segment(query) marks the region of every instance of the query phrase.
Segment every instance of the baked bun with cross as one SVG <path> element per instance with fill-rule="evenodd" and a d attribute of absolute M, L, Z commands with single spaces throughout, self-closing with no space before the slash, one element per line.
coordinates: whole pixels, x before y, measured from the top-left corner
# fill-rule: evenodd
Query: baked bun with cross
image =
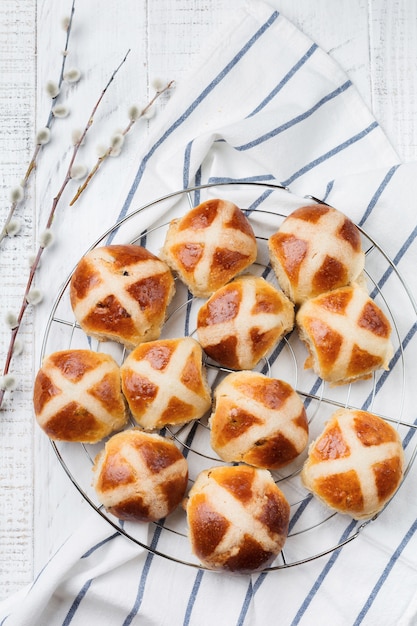
<path fill-rule="evenodd" d="M 106 354 L 85 350 L 65 350 L 50 354 L 44 360 L 35 378 L 33 394 L 34 411 L 38 424 L 51 439 L 56 440 L 89 443 L 97 442 L 115 431 L 123 428 L 127 420 L 127 411 L 121 388 L 119 367 L 112 357 Z"/>
<path fill-rule="evenodd" d="M 308 422 L 303 403 L 293 388 L 286 382 L 268 377 L 260 373 L 249 371 L 233 372 L 226 376 L 214 392 L 215 404 L 209 422 L 211 433 L 211 446 L 221 459 L 228 462 L 243 462 L 260 468 L 277 469 L 289 464 L 306 448 L 308 441 Z"/>
<path fill-rule="evenodd" d="M 75 317 L 86 334 L 101 341 L 113 340 L 123 344 L 130 350 L 141 342 L 157 339 L 160 335 L 162 325 L 165 319 L 166 309 L 174 294 L 174 279 L 167 265 L 145 248 L 135 245 L 112 245 L 94 248 L 81 259 L 72 277 L 70 287 L 70 298 Z"/>
<path fill-rule="evenodd" d="M 185 458 L 173 442 L 156 434 L 150 434 L 136 428 L 123 431 L 113 436 L 107 441 L 104 449 L 97 455 L 93 468 L 93 483 L 98 499 L 108 512 L 122 520 L 145 522 L 155 521 L 163 518 L 172 513 L 182 501 L 186 490 L 188 478 L 188 466 Z"/>
<path fill-rule="evenodd" d="M 197 477 L 185 503 L 191 547 L 193 552 L 200 561 L 202 565 L 210 569 L 241 573 L 250 573 L 269 566 L 281 550 L 287 538 L 290 508 L 285 496 L 277 486 L 268 470 L 240 465 L 238 466 L 222 466 L 202 471 Z"/>
<path fill-rule="evenodd" d="M 235 279 L 215 292 L 199 310 L 197 320 L 197 333 L 198 339 L 207 355 L 222 365 L 235 369 L 252 369 L 278 342 L 286 334 L 293 329 L 294 321 L 294 308 L 292 302 L 280 291 L 276 289 L 263 278 L 250 275 L 245 275 Z"/>
<path fill-rule="evenodd" d="M 166 237 L 161 256 L 187 286 L 195 297 L 207 297 L 244 270 L 256 260 L 257 252 L 257 245 L 253 229 L 243 212 L 233 203 L 220 199 L 211 199 L 192 209 L 181 218 L 171 221 Z"/>
<path fill-rule="evenodd" d="M 378 369 L 388 369 L 393 353 L 391 338 L 391 325 L 383 312 L 361 287 L 353 285 L 323 294 L 305 302 L 297 313 L 296 320 L 300 338 L 305 342 L 310 354 L 305 363 L 305 368 L 312 368 L 317 375 L 333 385 L 340 385 L 371 377 L 372 373 Z"/>
<path fill-rule="evenodd" d="M 205 370 L 202 363 L 202 348 L 191 336 L 183 338 L 158 340 L 141 344 L 131 352 L 121 367 L 122 388 L 135 421 L 145 430 L 160 429 L 167 425 L 182 424 L 201 417 L 208 411 L 211 405 L 211 391 L 207 382 Z"/>
<path fill-rule="evenodd" d="M 400 438 L 396 430 L 382 418 L 362 410 L 341 409 L 335 412 L 319 437 L 310 445 L 308 458 L 304 465 L 301 475 L 303 483 L 314 495 L 331 508 L 359 520 L 371 518 L 380 511 L 392 497 L 401 483 L 404 469 L 404 454 Z"/>
<path fill-rule="evenodd" d="M 271 263 L 282 289 L 295 304 L 300 304 L 306 300 L 333 289 L 345 286 L 358 280 L 363 270 L 365 258 L 362 248 L 359 230 L 348 217 L 336 209 L 323 204 L 315 204 L 301 207 L 292 212 L 283 222 L 276 233 L 271 236 L 268 243 Z"/>

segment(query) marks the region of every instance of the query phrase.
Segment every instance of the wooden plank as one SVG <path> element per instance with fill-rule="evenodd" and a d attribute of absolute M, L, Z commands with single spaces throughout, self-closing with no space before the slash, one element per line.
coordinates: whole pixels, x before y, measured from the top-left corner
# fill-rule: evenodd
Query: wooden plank
<path fill-rule="evenodd" d="M 401 158 L 406 161 L 415 160 L 417 156 L 417 135 L 416 112 L 417 82 L 416 83 L 417 65 L 416 43 L 417 39 L 417 3 L 413 0 L 371 0 L 370 5 L 369 27 L 370 31 L 370 58 L 372 82 L 372 100 L 371 105 L 376 117 L 396 148 Z"/>
<path fill-rule="evenodd" d="M 33 432 L 31 409 L 27 402 L 32 382 L 31 358 L 32 352 L 32 319 L 30 315 L 21 336 L 25 344 L 25 351 L 15 360 L 15 368 L 18 372 L 18 387 L 13 396 L 13 404 L 8 398 L 0 415 L 0 487 L 2 492 L 0 519 L 0 562 L 8 567 L 0 567 L 0 597 L 6 596 L 31 579 L 33 557 L 32 534 L 33 491 L 32 472 L 32 436 Z M 9 190 L 22 178 L 31 150 L 34 132 L 35 89 L 36 85 L 35 66 L 35 44 L 34 29 L 36 10 L 36 0 L 4 0 L 0 5 L 0 153 L 2 175 L 0 181 L 0 219 L 3 224 L 9 209 Z M 32 186 L 28 193 L 29 199 L 24 211 L 20 206 L 16 214 L 22 222 L 22 229 L 18 236 L 5 240 L 0 250 L 0 281 L 1 285 L 0 314 L 1 323 L 0 342 L 0 354 L 3 361 L 10 335 L 3 321 L 7 309 L 17 313 L 28 268 L 26 257 L 31 248 L 31 236 L 34 220 L 32 200 L 33 192 Z"/>

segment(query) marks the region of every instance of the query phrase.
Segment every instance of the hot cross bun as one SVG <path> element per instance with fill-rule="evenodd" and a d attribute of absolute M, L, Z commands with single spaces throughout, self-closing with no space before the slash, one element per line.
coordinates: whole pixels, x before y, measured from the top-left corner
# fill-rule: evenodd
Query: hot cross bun
<path fill-rule="evenodd" d="M 243 462 L 260 468 L 277 469 L 290 463 L 306 448 L 308 440 L 308 423 L 303 403 L 292 387 L 286 382 L 268 377 L 260 373 L 248 371 L 229 373 L 215 390 L 215 405 L 209 421 L 211 432 L 211 446 L 224 461 L 233 462 Z"/>
<path fill-rule="evenodd" d="M 290 508 L 286 498 L 277 486 L 268 470 L 240 465 L 218 467 L 202 471 L 198 476 L 190 492 L 186 505 L 190 541 L 193 552 L 204 566 L 210 569 L 241 573 L 248 573 L 262 569 L 270 565 L 282 548 L 287 538 Z"/>
<path fill-rule="evenodd" d="M 184 338 L 160 340 L 139 345 L 127 358 L 121 368 L 122 388 L 134 418 L 139 425 L 146 430 L 160 429 L 169 424 L 181 424 L 202 417 L 211 405 L 211 392 L 206 380 L 206 373 L 202 364 L 202 350 L 198 342 L 190 337 Z"/>
<path fill-rule="evenodd" d="M 71 279 L 70 292 L 71 303 L 75 316 L 81 327 L 87 334 L 102 341 L 114 340 L 131 349 L 143 341 L 158 339 L 166 313 L 166 309 L 174 294 L 174 279 L 167 265 L 143 247 L 134 245 L 111 245 L 93 249 L 81 259 Z"/>
<path fill-rule="evenodd" d="M 87 350 L 66 350 L 53 353 L 45 358 L 35 379 L 33 397 L 35 415 L 38 423 L 51 439 L 87 443 L 96 443 L 114 431 L 123 428 L 127 420 L 126 406 L 121 391 L 119 367 L 111 356 Z"/>
<path fill-rule="evenodd" d="M 382 509 L 398 488 L 403 475 L 404 457 L 401 441 L 396 430 L 381 418 L 367 412 L 359 410 L 340 409 L 334 413 L 321 435 L 310 445 L 308 458 L 301 473 L 303 484 L 330 508 L 349 515 L 355 519 L 366 519 L 372 517 Z"/>
<path fill-rule="evenodd" d="M 345 286 L 358 279 L 364 268 L 364 253 L 362 249 L 359 230 L 343 213 L 329 206 L 320 204 L 301 207 L 292 212 L 283 222 L 277 232 L 270 237 L 269 242 L 270 261 L 281 287 L 294 303 L 299 304 L 310 298 L 333 289 Z"/>
<path fill-rule="evenodd" d="M 199 310 L 197 321 L 197 333 L 199 341 L 206 353 L 217 362 L 233 369 L 252 369 L 267 352 L 287 333 L 294 327 L 294 306 L 288 298 L 262 278 L 248 275 L 237 278 L 215 292 Z"/>
<path fill-rule="evenodd" d="M 169 227 L 161 256 L 179 276 L 193 294 L 198 297 L 207 297 L 253 263 L 257 255 L 257 244 L 251 225 L 242 211 L 234 204 L 225 200 L 213 199 L 203 203 L 193 209 L 180 219 L 173 220 Z"/>
<path fill-rule="evenodd" d="M 93 469 L 93 484 L 99 500 L 108 512 L 123 520 L 150 522 L 158 520 L 167 516 L 182 502 L 188 482 L 188 468 L 187 461 L 172 441 L 155 434 L 146 433 L 138 429 L 130 429 L 117 434 L 110 438 L 101 452 L 97 455 Z"/>
<path fill-rule="evenodd" d="M 393 347 L 391 341 L 391 326 L 384 313 L 362 288 L 354 285 L 332 291 L 305 302 L 298 311 L 296 319 L 300 337 L 308 347 L 310 354 L 305 363 L 305 367 L 312 368 L 318 376 L 334 385 L 338 385 L 369 378 L 376 369 L 388 369 L 389 363 L 393 355 Z"/>

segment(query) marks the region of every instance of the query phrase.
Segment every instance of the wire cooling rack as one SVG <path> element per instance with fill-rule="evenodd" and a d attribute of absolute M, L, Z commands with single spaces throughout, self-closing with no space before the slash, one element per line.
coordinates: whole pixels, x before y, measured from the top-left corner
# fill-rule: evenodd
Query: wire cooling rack
<path fill-rule="evenodd" d="M 365 275 L 370 295 L 390 319 L 395 356 L 388 372 L 376 372 L 371 379 L 332 389 L 310 370 L 305 370 L 306 349 L 294 331 L 280 342 L 269 355 L 260 362 L 255 370 L 290 383 L 303 399 L 309 421 L 310 441 L 316 438 L 333 412 L 340 407 L 365 409 L 379 415 L 397 428 L 404 444 L 406 460 L 405 481 L 417 452 L 417 446 L 408 445 L 417 427 L 404 416 L 406 400 L 411 391 L 407 386 L 406 373 L 407 367 L 403 344 L 407 330 L 417 319 L 417 307 L 411 293 L 395 265 L 370 235 L 360 229 L 366 257 Z M 317 198 L 300 199 L 278 184 L 248 182 L 223 182 L 198 186 L 170 194 L 143 206 L 119 222 L 101 236 L 90 248 L 111 243 L 141 244 L 157 255 L 161 249 L 169 221 L 209 198 L 224 198 L 237 204 L 249 218 L 256 234 L 258 246 L 258 261 L 246 271 L 266 278 L 277 286 L 276 279 L 269 265 L 267 241 L 288 213 L 302 204 L 318 202 Z M 307 454 L 306 450 L 291 465 L 271 473 L 290 504 L 291 514 L 289 532 L 285 546 L 267 572 L 303 564 L 333 551 L 354 540 L 366 526 L 378 518 L 356 523 L 346 516 L 333 513 L 303 488 L 299 475 Z M 117 530 L 135 543 L 153 553 L 195 568 L 202 567 L 191 552 L 187 534 L 186 515 L 181 507 L 164 520 L 150 524 L 121 522 L 107 512 L 100 504 L 91 485 L 93 460 L 105 444 L 87 445 L 52 441 L 56 455 L 73 484 L 91 506 Z M 75 321 L 69 301 L 69 288 L 72 272 L 59 291 L 49 317 L 42 345 L 41 358 L 57 350 L 85 348 L 110 353 L 120 365 L 127 354 L 121 345 L 111 342 L 96 342 L 86 336 Z M 210 447 L 208 423 L 206 417 L 181 427 L 164 429 L 161 434 L 174 440 L 188 460 L 190 487 L 200 470 L 223 464 Z M 195 336 L 196 316 L 203 301 L 192 297 L 183 284 L 177 280 L 175 293 L 161 337 Z M 206 359 L 209 384 L 214 388 L 229 371 Z M 395 506 L 395 498 L 386 506 Z"/>

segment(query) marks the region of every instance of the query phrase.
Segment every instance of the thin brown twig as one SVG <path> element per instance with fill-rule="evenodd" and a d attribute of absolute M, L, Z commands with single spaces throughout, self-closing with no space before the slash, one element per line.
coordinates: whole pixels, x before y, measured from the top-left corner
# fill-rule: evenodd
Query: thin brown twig
<path fill-rule="evenodd" d="M 57 193 L 53 199 L 51 208 L 46 225 L 46 230 L 50 229 L 60 200 L 65 189 L 71 178 L 71 171 L 81 144 L 84 140 L 86 135 L 94 120 L 94 117 L 99 106 L 116 75 L 126 60 L 130 51 L 129 49 L 125 56 L 121 62 L 113 72 L 95 104 L 90 114 L 84 129 L 78 141 L 74 144 L 71 158 L 65 175 L 62 183 Z M 8 350 L 6 356 L 3 372 L 3 376 L 6 376 L 9 372 L 16 340 L 24 315 L 29 304 L 28 299 L 28 295 L 31 289 L 35 273 L 40 261 L 45 248 L 40 244 L 35 259 L 31 266 L 25 290 L 16 323 L 12 329 Z M 0 387 L 0 408 L 2 404 L 6 390 Z"/>
<path fill-rule="evenodd" d="M 74 13 L 75 11 L 75 0 L 73 0 L 67 28 L 66 31 L 66 38 L 58 82 L 58 87 L 60 91 L 64 78 L 65 68 Z M 32 156 L 21 183 L 22 188 L 25 189 L 32 173 L 36 168 L 37 160 L 43 144 L 37 143 L 33 151 Z M 0 232 L 0 245 L 5 238 L 7 238 L 9 225 L 20 202 L 12 200 L 7 217 Z M 53 109 L 59 96 L 59 93 L 52 101 L 45 128 L 51 129 L 54 120 Z"/>
<path fill-rule="evenodd" d="M 105 152 L 100 156 L 98 158 L 85 180 L 79 187 L 76 193 L 69 204 L 72 207 L 95 176 L 106 159 L 112 155 L 113 147 L 109 146 Z M 126 136 L 130 131 L 136 122 L 145 115 L 158 98 L 172 87 L 174 83 L 172 79 L 164 88 L 157 90 L 153 97 L 141 111 L 135 119 L 131 119 L 129 123 L 120 133 L 121 135 Z"/>

